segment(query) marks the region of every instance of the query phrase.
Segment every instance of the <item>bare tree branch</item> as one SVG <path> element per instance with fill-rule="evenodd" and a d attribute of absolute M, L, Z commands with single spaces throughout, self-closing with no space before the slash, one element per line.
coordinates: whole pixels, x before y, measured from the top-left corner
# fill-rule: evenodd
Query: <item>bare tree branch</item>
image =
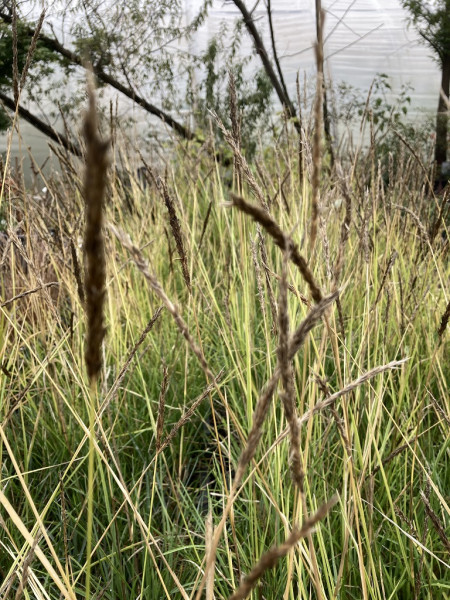
<path fill-rule="evenodd" d="M 274 27 L 273 26 L 272 9 L 271 4 L 271 0 L 267 0 L 267 11 L 269 23 L 270 33 L 271 39 L 272 51 L 278 74 L 280 82 L 287 97 L 288 97 L 288 93 L 280 63 L 276 47 Z"/>
<path fill-rule="evenodd" d="M 82 152 L 78 146 L 70 141 L 66 136 L 58 132 L 42 120 L 20 105 L 18 105 L 17 110 L 20 117 L 21 117 L 41 132 L 73 154 L 78 157 L 82 157 Z M 16 105 L 13 99 L 10 98 L 0 90 L 0 101 L 9 109 L 16 112 Z"/>
<path fill-rule="evenodd" d="M 294 119 L 293 124 L 300 133 L 300 125 L 297 119 L 297 113 L 293 103 L 284 89 L 283 84 L 279 79 L 273 67 L 268 54 L 261 37 L 256 27 L 251 14 L 247 9 L 245 3 L 241 0 L 231 0 L 241 13 L 247 29 L 254 43 L 255 49 L 257 53 L 260 57 L 267 75 L 273 86 L 281 103 L 285 109 L 289 117 Z"/>
<path fill-rule="evenodd" d="M 149 102 L 134 90 L 124 85 L 103 70 L 101 66 L 93 66 L 93 72 L 100 81 L 109 85 L 133 101 L 147 112 L 157 117 L 165 123 L 185 139 L 190 140 L 197 139 L 197 136 L 167 113 L 158 107 Z M 82 57 L 69 49 L 63 46 L 56 38 L 52 38 L 44 34 L 40 34 L 39 39 L 48 49 L 53 51 L 62 56 L 73 64 L 83 67 L 85 62 Z M 0 12 L 0 19 L 5 23 L 12 24 L 12 17 L 4 12 Z M 32 27 L 27 26 L 23 28 L 27 36 L 33 38 L 35 31 Z"/>

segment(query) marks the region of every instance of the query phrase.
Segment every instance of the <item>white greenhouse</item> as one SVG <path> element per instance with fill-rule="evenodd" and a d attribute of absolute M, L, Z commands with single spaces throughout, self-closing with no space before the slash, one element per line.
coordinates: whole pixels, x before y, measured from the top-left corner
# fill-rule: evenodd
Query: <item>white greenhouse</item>
<path fill-rule="evenodd" d="M 326 12 L 325 29 L 325 57 L 327 74 L 336 83 L 343 81 L 354 87 L 367 90 L 377 73 L 386 73 L 394 90 L 398 91 L 403 84 L 411 84 L 412 107 L 433 110 L 437 107 L 440 79 L 439 69 L 430 50 L 421 43 L 420 38 L 412 26 L 408 27 L 408 14 L 402 7 L 399 0 L 322 0 L 322 6 Z M 284 74 L 289 86 L 293 88 L 297 72 L 311 74 L 315 68 L 313 45 L 315 38 L 315 0 L 272 0 L 272 10 L 277 49 Z M 239 19 L 240 13 L 232 3 L 214 0 L 207 19 L 190 48 L 194 52 L 199 52 L 205 48 L 208 40 L 219 31 L 221 22 Z M 269 48 L 270 42 L 265 3 L 260 1 L 253 14 Z M 187 20 L 196 15 L 202 0 L 184 0 Z M 242 52 L 252 52 L 251 41 L 246 32 L 242 45 Z M 256 2 L 246 2 L 247 6 L 254 6 Z"/>
<path fill-rule="evenodd" d="M 420 42 L 420 38 L 412 26 L 408 26 L 408 16 L 398 0 L 322 0 L 322 6 L 326 12 L 324 41 L 325 67 L 326 76 L 335 84 L 344 82 L 363 91 L 367 91 L 376 75 L 382 73 L 387 75 L 395 96 L 405 84 L 411 85 L 411 104 L 409 112 L 410 117 L 414 118 L 424 111 L 431 115 L 437 108 L 440 80 L 440 70 L 429 49 Z M 305 77 L 314 78 L 315 66 L 313 45 L 316 33 L 315 0 L 272 0 L 273 21 L 278 55 L 291 96 L 295 98 L 295 81 L 298 73 L 302 82 Z M 218 34 L 224 21 L 232 28 L 234 22 L 240 18 L 240 13 L 232 2 L 213 0 L 206 19 L 186 49 L 196 55 L 200 55 L 214 35 Z M 45 137 L 25 122 L 20 128 L 23 137 L 21 148 L 30 147 L 38 162 L 49 154 Z M 246 6 L 254 8 L 253 16 L 269 49 L 270 40 L 265 1 L 247 0 Z M 203 0 L 184 0 L 186 23 L 196 16 L 202 4 Z M 243 27 L 240 51 L 243 56 L 253 53 L 253 44 L 247 32 Z M 12 144 L 12 158 L 19 153 L 19 143 L 16 138 Z M 5 150 L 7 138 L 0 137 L 0 151 Z"/>

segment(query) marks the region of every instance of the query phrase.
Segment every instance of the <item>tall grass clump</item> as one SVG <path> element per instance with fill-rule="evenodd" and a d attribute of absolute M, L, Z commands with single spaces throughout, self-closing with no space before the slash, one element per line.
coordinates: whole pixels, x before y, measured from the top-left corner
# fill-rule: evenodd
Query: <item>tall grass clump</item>
<path fill-rule="evenodd" d="M 173 144 L 174 154 L 163 164 L 145 162 L 145 182 L 135 174 L 139 165 L 114 135 L 109 149 L 99 136 L 92 92 L 85 130 L 85 166 L 60 152 L 61 173 L 44 174 L 46 193 L 29 192 L 6 163 L 3 168 L 0 303 L 0 506 L 0 598 L 242 598 L 325 599 L 444 598 L 448 594 L 449 382 L 448 337 L 448 192 L 433 193 L 428 163 L 405 145 L 394 161 L 380 161 L 373 147 L 335 158 L 333 167 L 317 168 L 317 141 L 303 131 L 300 157 L 298 135 L 289 123 L 250 162 L 240 143 L 238 122 L 230 133 L 214 114 L 211 127 L 219 127 L 233 155 L 231 176 L 209 148 Z"/>

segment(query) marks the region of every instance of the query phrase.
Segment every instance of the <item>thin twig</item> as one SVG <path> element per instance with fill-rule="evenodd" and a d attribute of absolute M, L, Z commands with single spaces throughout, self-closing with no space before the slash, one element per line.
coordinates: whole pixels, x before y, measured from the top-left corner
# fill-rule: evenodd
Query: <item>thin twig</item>
<path fill-rule="evenodd" d="M 59 286 L 59 282 L 50 282 L 38 286 L 30 290 L 28 290 L 9 299 L 0 304 L 1 309 L 2 308 L 22 298 L 37 292 L 48 287 Z"/>

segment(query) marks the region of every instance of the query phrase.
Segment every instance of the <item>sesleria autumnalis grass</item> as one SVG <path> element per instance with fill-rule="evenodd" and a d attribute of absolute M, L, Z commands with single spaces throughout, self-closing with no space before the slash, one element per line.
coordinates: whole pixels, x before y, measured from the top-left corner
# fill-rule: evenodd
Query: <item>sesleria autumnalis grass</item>
<path fill-rule="evenodd" d="M 173 253 L 174 237 L 157 184 L 125 191 L 108 172 L 111 197 L 104 205 L 103 243 L 105 248 L 104 283 L 94 287 L 94 300 L 103 299 L 104 322 L 91 339 L 102 352 L 93 352 L 89 374 L 99 373 L 95 394 L 91 392 L 84 361 L 89 283 L 78 255 L 85 202 L 79 188 L 80 166 L 71 165 L 70 175 L 47 182 L 51 195 L 48 205 L 34 206 L 26 190 L 21 194 L 28 235 L 38 236 L 51 260 L 53 279 L 35 279 L 36 256 L 26 247 L 27 270 L 0 300 L 0 394 L 2 446 L 0 597 L 64 598 L 195 598 L 204 584 L 208 598 L 335 598 L 444 597 L 447 592 L 448 513 L 447 486 L 450 410 L 448 403 L 448 241 L 443 198 L 433 197 L 426 203 L 423 166 L 388 165 L 389 173 L 367 170 L 363 153 L 351 164 L 341 161 L 329 182 L 322 172 L 319 225 L 312 259 L 308 251 L 312 198 L 312 148 L 306 134 L 302 150 L 302 179 L 281 138 L 258 159 L 259 169 L 244 157 L 239 144 L 232 148 L 240 180 L 234 197 L 223 184 L 220 166 L 186 147 L 160 172 L 176 213 L 180 246 Z M 1 253 L 9 274 L 19 275 L 14 252 Z M 23 319 L 18 302 L 32 302 L 33 319 Z M 60 300 L 56 305 L 44 294 L 57 282 Z M 123 150 L 117 141 L 111 146 L 111 164 Z M 61 243 L 44 231 L 47 223 L 59 233 Z M 13 211 L 6 211 L 9 229 L 16 231 Z M 124 196 L 131 193 L 133 212 L 128 212 Z M 332 507 L 326 502 L 337 494 L 340 501 Z M 382 188 L 382 174 L 390 179 Z"/>

